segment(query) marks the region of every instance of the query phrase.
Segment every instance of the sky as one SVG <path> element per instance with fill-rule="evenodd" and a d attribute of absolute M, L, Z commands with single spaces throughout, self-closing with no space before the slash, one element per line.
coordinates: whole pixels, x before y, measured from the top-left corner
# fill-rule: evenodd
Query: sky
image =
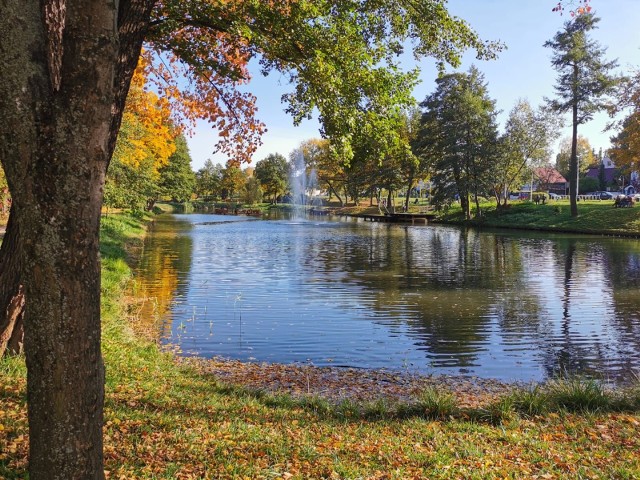
<path fill-rule="evenodd" d="M 557 2 L 553 0 L 449 0 L 448 7 L 451 13 L 467 21 L 484 40 L 499 40 L 507 46 L 499 55 L 497 60 L 477 61 L 472 52 L 464 55 L 460 71 L 466 71 L 473 63 L 485 76 L 490 96 L 494 99 L 501 113 L 498 118 L 501 125 L 518 99 L 526 99 L 535 107 L 543 103 L 545 97 L 553 97 L 557 73 L 550 64 L 552 51 L 542 45 L 554 36 L 571 17 L 567 9 L 562 16 L 551 11 Z M 268 131 L 263 137 L 263 143 L 254 156 L 252 164 L 273 153 L 280 153 L 286 157 L 305 140 L 320 137 L 318 121 L 314 120 L 304 121 L 300 127 L 294 127 L 291 117 L 284 112 L 284 106 L 280 101 L 281 95 L 291 90 L 285 79 L 278 74 L 266 78 L 256 73 L 249 88 L 257 97 L 258 117 L 267 127 Z M 620 73 L 640 68 L 640 0 L 590 0 L 593 11 L 601 20 L 591 36 L 607 49 L 607 59 L 618 59 Z M 215 130 L 204 122 L 199 122 L 188 141 L 195 171 L 201 168 L 207 159 L 224 165 L 226 158 L 212 153 L 216 138 Z M 579 127 L 579 133 L 588 139 L 593 148 L 606 150 L 610 145 L 609 139 L 613 132 L 602 132 L 608 120 L 607 114 L 599 114 L 589 123 Z M 420 61 L 421 82 L 414 91 L 415 100 L 421 101 L 435 89 L 436 68 L 432 59 L 426 58 Z M 571 135 L 568 120 L 560 139 Z M 414 65 L 407 63 L 407 69 Z"/>

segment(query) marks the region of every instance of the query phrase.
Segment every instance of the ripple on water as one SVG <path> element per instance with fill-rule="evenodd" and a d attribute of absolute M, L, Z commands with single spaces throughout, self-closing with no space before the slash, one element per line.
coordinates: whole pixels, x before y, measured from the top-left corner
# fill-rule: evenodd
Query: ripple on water
<path fill-rule="evenodd" d="M 160 317 L 166 341 L 182 343 L 184 350 L 193 354 L 279 362 L 310 362 L 314 364 L 409 370 L 425 373 L 462 373 L 507 380 L 539 380 L 562 371 L 618 379 L 630 378 L 640 367 L 640 263 L 634 241 L 571 235 L 524 234 L 516 232 L 478 232 L 447 227 L 417 227 L 346 221 L 240 221 L 235 217 L 207 215 L 184 215 L 160 220 L 147 241 L 138 276 L 146 295 L 158 299 L 150 316 Z"/>

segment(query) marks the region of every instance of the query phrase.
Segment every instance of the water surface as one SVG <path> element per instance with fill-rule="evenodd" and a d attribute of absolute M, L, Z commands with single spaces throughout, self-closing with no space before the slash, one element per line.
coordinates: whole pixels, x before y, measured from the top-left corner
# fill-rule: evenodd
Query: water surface
<path fill-rule="evenodd" d="M 425 373 L 466 374 L 505 380 L 538 381 L 560 373 L 577 373 L 619 382 L 629 380 L 640 371 L 640 242 L 630 239 L 507 231 L 481 231 L 441 226 L 395 225 L 348 220 L 258 220 L 241 217 L 195 214 L 160 217 L 148 238 L 138 274 L 141 292 L 148 300 L 141 316 L 155 325 L 163 341 L 178 344 L 185 355 L 222 356 L 244 360 L 391 369 Z"/>

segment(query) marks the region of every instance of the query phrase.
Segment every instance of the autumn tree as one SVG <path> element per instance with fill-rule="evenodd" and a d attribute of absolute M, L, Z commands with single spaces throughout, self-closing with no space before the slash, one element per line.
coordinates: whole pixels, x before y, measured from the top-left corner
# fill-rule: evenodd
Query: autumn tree
<path fill-rule="evenodd" d="M 611 137 L 611 141 L 612 145 L 609 151 L 609 154 L 617 167 L 624 171 L 629 172 L 637 170 L 640 163 L 640 111 L 634 111 L 625 118 L 622 124 L 620 131 L 615 135 Z"/>
<path fill-rule="evenodd" d="M 615 88 L 621 80 L 611 73 L 617 66 L 617 61 L 607 61 L 605 57 L 606 49 L 590 37 L 591 31 L 597 27 L 598 18 L 589 12 L 578 16 L 573 20 L 565 22 L 564 29 L 555 34 L 553 39 L 545 42 L 544 46 L 552 49 L 552 65 L 558 73 L 555 88 L 557 98 L 549 101 L 550 106 L 559 113 L 571 112 L 572 144 L 569 171 L 571 216 L 577 216 L 578 170 L 578 156 L 577 147 L 579 126 L 591 120 L 594 114 L 608 107 L 607 100 L 609 96 L 615 93 Z"/>
<path fill-rule="evenodd" d="M 569 15 L 573 17 L 590 13 L 593 10 L 590 4 L 590 0 L 560 0 L 552 9 L 553 12 L 557 12 L 561 15 L 566 11 L 564 10 L 569 9 Z"/>
<path fill-rule="evenodd" d="M 437 62 L 459 64 L 461 50 L 472 46 L 483 57 L 492 56 L 492 46 L 481 42 L 465 22 L 449 15 L 444 0 L 384 0 L 373 3 L 329 0 L 220 2 L 171 0 L 121 0 L 113 3 L 94 0 L 44 0 L 40 2 L 4 0 L 0 20 L 0 157 L 13 200 L 7 231 L 0 252 L 0 299 L 3 315 L 17 298 L 26 300 L 24 314 L 29 432 L 29 479 L 103 479 L 102 438 L 104 379 L 100 336 L 100 270 L 98 240 L 104 181 L 116 142 L 131 81 L 145 40 L 150 52 L 160 52 L 189 77 L 185 92 L 157 62 L 158 78 L 167 80 L 166 98 L 182 97 L 186 120 L 198 116 L 208 119 L 220 132 L 219 150 L 237 160 L 249 157 L 256 149 L 262 129 L 255 117 L 253 97 L 238 88 L 249 80 L 248 61 L 257 57 L 264 72 L 279 71 L 291 82 L 291 92 L 283 98 L 296 123 L 317 111 L 324 132 L 347 157 L 350 152 L 350 127 L 365 119 L 362 107 L 407 102 L 406 74 L 395 67 L 404 45 L 411 45 L 416 57 L 433 56 Z"/>
<path fill-rule="evenodd" d="M 640 71 L 635 71 L 630 77 L 625 79 L 620 90 L 617 105 L 617 113 L 624 113 L 623 121 L 616 125 L 618 132 L 611 137 L 612 146 L 609 152 L 617 167 L 627 172 L 637 170 L 640 163 Z"/>
<path fill-rule="evenodd" d="M 484 77 L 476 67 L 472 67 L 467 73 L 455 73 L 444 75 L 436 81 L 436 90 L 421 103 L 423 112 L 418 143 L 418 152 L 430 166 L 432 180 L 435 185 L 433 193 L 434 201 L 441 206 L 458 194 L 465 218 L 471 218 L 471 198 L 475 203 L 479 214 L 479 196 L 488 190 L 491 179 L 491 170 L 495 163 L 497 154 L 497 131 L 495 101 L 490 98 Z"/>
<path fill-rule="evenodd" d="M 172 123 L 169 103 L 154 93 L 145 90 L 149 64 L 142 58 L 133 76 L 120 129 L 105 184 L 104 202 L 107 207 L 120 208 L 141 211 L 150 208 L 161 193 L 160 182 L 160 169 L 166 165 L 176 148 L 174 139 L 177 133 Z"/>
<path fill-rule="evenodd" d="M 578 135 L 576 146 L 576 156 L 578 160 L 578 176 L 583 175 L 587 171 L 589 167 L 594 165 L 597 161 L 590 143 L 588 139 L 582 135 Z M 572 154 L 573 140 L 571 137 L 565 137 L 559 142 L 558 151 L 555 158 L 556 168 L 565 178 L 570 178 L 570 166 Z"/>
<path fill-rule="evenodd" d="M 247 180 L 247 174 L 234 162 L 230 160 L 222 171 L 222 176 L 220 182 L 221 195 L 223 199 L 232 200 L 241 193 Z"/>
<path fill-rule="evenodd" d="M 297 149 L 293 150 L 292 155 L 301 155 L 304 159 L 307 173 L 315 172 L 319 188 L 325 190 L 330 196 L 335 196 L 343 207 L 347 199 L 344 196 L 344 188 L 346 180 L 345 164 L 344 160 L 331 149 L 330 142 L 326 139 L 316 139 L 304 140 Z"/>

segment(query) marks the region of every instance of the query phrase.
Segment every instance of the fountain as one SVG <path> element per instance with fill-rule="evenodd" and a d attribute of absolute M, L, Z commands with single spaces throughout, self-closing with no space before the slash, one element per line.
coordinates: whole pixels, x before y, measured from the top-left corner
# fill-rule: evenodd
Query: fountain
<path fill-rule="evenodd" d="M 292 159 L 292 164 L 290 174 L 291 200 L 293 205 L 294 218 L 302 218 L 306 217 L 308 206 L 321 205 L 321 200 L 317 198 L 315 194 L 317 187 L 317 176 L 314 168 L 307 174 L 304 156 L 301 151 L 296 151 Z"/>

